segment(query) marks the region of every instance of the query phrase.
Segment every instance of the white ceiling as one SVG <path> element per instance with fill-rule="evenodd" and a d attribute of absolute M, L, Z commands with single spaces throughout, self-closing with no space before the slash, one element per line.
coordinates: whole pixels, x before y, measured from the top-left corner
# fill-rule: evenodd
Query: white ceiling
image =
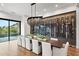
<path fill-rule="evenodd" d="M 2 3 L 4 4 L 0 4 L 0 10 L 4 10 L 13 14 L 16 14 L 24 16 L 30 16 L 31 14 L 31 8 L 30 4 L 32 3 Z M 77 4 L 71 3 L 37 3 L 36 6 L 36 11 L 37 15 L 42 15 L 46 13 L 51 13 L 51 12 L 59 9 L 68 7 L 76 5 Z M 55 6 L 58 5 L 58 7 Z"/>

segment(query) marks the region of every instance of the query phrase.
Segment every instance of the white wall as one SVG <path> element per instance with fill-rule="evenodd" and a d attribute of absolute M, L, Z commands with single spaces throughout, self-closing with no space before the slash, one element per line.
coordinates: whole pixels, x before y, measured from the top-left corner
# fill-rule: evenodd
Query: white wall
<path fill-rule="evenodd" d="M 25 36 L 26 35 L 30 34 L 30 27 L 27 23 L 27 17 L 22 17 L 21 24 L 21 35 Z"/>
<path fill-rule="evenodd" d="M 79 48 L 79 7 L 77 7 L 76 12 L 76 48 Z"/>

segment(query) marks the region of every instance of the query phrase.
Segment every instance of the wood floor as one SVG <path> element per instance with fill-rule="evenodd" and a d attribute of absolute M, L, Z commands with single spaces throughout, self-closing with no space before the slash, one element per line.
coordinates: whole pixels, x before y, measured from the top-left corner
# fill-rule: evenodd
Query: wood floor
<path fill-rule="evenodd" d="M 0 43 L 0 56 L 39 56 L 41 55 L 37 55 L 31 51 L 28 50 L 17 45 L 17 41 L 15 40 L 13 41 L 8 42 Z M 68 52 L 68 56 L 79 56 L 79 49 L 74 48 L 70 47 L 69 46 Z"/>

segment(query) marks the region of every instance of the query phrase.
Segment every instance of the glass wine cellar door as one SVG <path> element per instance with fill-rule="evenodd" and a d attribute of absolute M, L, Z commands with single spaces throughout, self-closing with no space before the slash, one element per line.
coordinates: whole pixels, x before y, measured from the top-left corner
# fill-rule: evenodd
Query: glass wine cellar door
<path fill-rule="evenodd" d="M 75 45 L 76 47 L 76 12 L 74 11 L 71 12 L 65 13 L 57 15 L 51 16 L 44 18 L 39 22 L 37 22 L 39 23 L 31 26 L 32 29 L 31 30 L 32 34 L 39 34 L 47 36 L 50 38 L 52 37 L 57 38 L 60 40 L 64 41 L 66 43 L 68 40 L 71 45 Z"/>

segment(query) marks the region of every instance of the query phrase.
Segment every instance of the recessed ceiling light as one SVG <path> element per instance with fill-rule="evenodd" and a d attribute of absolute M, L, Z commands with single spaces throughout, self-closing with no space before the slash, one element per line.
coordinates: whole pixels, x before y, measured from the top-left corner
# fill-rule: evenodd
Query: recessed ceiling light
<path fill-rule="evenodd" d="M 2 4 L 1 2 L 1 6 L 4 6 L 3 2 Z"/>
<path fill-rule="evenodd" d="M 38 14 L 40 12 L 35 12 Z"/>
<path fill-rule="evenodd" d="M 42 10 L 45 12 L 46 12 L 46 9 Z"/>
<path fill-rule="evenodd" d="M 58 7 L 58 5 L 55 5 L 55 7 Z"/>

